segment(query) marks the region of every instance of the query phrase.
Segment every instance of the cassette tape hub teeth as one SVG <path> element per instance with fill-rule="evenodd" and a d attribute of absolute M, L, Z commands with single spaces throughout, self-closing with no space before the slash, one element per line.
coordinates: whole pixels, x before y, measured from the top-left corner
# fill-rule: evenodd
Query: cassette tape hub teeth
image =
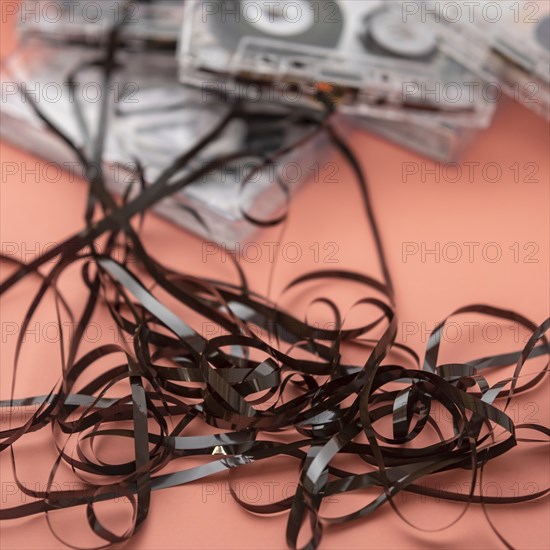
<path fill-rule="evenodd" d="M 435 33 L 426 27 L 411 21 L 405 23 L 400 14 L 392 10 L 381 10 L 367 18 L 367 39 L 371 39 L 376 45 L 392 55 L 409 58 L 424 58 L 433 54 L 437 47 L 437 41 Z"/>

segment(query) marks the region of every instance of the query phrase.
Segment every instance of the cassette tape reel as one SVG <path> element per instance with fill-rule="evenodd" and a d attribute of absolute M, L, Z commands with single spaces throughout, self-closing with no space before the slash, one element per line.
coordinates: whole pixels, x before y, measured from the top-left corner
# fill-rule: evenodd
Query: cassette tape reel
<path fill-rule="evenodd" d="M 180 31 L 183 13 L 183 4 L 181 0 L 105 0 L 99 2 L 87 0 L 24 0 L 20 6 L 19 29 L 21 36 L 38 35 L 52 41 L 75 44 L 96 45 L 105 41 L 109 31 L 116 25 L 124 21 L 125 23 L 121 29 L 121 43 L 128 47 L 144 47 L 156 49 L 168 49 L 174 51 Z"/>
<path fill-rule="evenodd" d="M 316 104 L 316 94 L 321 90 L 329 94 L 343 113 L 384 118 L 392 120 L 452 119 L 455 124 L 483 127 L 490 123 L 494 105 L 484 100 L 474 84 L 477 80 L 470 70 L 440 49 L 438 35 L 430 25 L 417 22 L 404 23 L 402 2 L 348 0 L 196 0 L 186 5 L 179 59 L 181 80 L 196 86 L 249 82 L 277 90 L 279 99 L 295 102 L 300 101 Z"/>
<path fill-rule="evenodd" d="M 546 0 L 502 0 L 498 3 L 485 0 L 473 3 L 465 1 L 429 0 L 409 3 L 407 19 L 429 21 L 440 36 L 442 49 L 490 83 L 498 82 L 502 91 L 542 116 L 550 119 L 550 3 Z"/>

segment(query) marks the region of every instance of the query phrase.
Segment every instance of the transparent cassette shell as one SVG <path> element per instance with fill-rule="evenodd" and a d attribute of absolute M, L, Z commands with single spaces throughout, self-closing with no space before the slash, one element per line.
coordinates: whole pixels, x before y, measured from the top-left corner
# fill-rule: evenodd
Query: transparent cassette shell
<path fill-rule="evenodd" d="M 96 45 L 105 42 L 109 31 L 116 25 L 125 22 L 121 29 L 122 42 L 125 46 L 138 47 L 175 49 L 181 27 L 183 12 L 183 2 L 179 0 L 129 0 L 103 0 L 99 2 L 87 0 L 23 0 L 19 10 L 19 32 L 22 37 L 30 35 L 39 35 L 43 38 L 56 42 Z"/>
<path fill-rule="evenodd" d="M 177 81 L 175 59 L 160 52 L 120 52 L 121 67 L 109 91 L 112 104 L 104 153 L 104 173 L 107 186 L 114 192 L 134 196 L 139 190 L 136 160 L 143 167 L 146 180 L 150 181 L 210 131 L 228 111 L 230 105 L 213 96 L 204 97 L 199 90 L 184 87 Z M 258 157 L 298 138 L 299 131 L 288 125 L 272 135 L 262 126 L 250 128 L 237 118 L 224 132 L 193 164 L 173 177 L 179 178 L 219 157 L 239 151 L 252 140 L 259 148 L 257 157 L 244 158 L 241 165 L 234 164 L 225 172 L 212 170 L 191 185 L 158 203 L 154 210 L 173 222 L 209 240 L 231 244 L 249 240 L 259 227 L 247 221 L 245 213 L 261 221 L 271 220 L 287 209 L 289 196 L 308 178 L 306 169 L 283 190 L 280 186 L 279 174 L 262 171 L 247 180 L 251 172 L 259 163 Z M 86 148 L 88 142 L 75 114 L 75 101 L 80 103 L 83 118 L 89 126 L 89 135 L 94 136 L 100 101 L 84 100 L 81 94 L 90 83 L 95 91 L 101 81 L 98 69 L 84 70 L 77 75 L 78 89 L 70 94 L 66 88 L 67 75 L 77 67 L 97 57 L 98 51 L 88 47 L 55 45 L 36 37 L 27 37 L 23 44 L 4 64 L 1 74 L 2 104 L 0 132 L 3 138 L 39 156 L 74 175 L 82 174 L 73 151 L 53 134 L 37 116 L 17 88 L 16 82 L 23 84 L 46 116 L 79 147 Z M 302 165 L 321 146 L 320 138 L 280 161 Z M 55 90 L 61 91 L 53 100 L 49 99 Z"/>
<path fill-rule="evenodd" d="M 441 49 L 489 82 L 497 82 L 500 90 L 540 115 L 550 119 L 550 4 L 546 1 L 520 0 L 502 0 L 498 3 L 481 0 L 476 2 L 440 0 L 410 2 L 407 17 L 421 19 L 431 24 L 441 34 Z"/>
<path fill-rule="evenodd" d="M 277 99 L 293 103 L 301 102 L 323 108 L 316 98 L 319 90 L 328 90 L 344 114 L 408 121 L 435 119 L 469 127 L 486 127 L 490 123 L 495 105 L 484 98 L 477 84 L 478 78 L 468 69 L 438 48 L 436 37 L 429 53 L 415 57 L 381 54 L 365 47 L 364 22 L 382 12 L 394 19 L 382 28 L 387 35 L 392 29 L 391 23 L 399 23 L 402 18 L 402 2 L 342 0 L 334 2 L 293 2 L 303 6 L 302 15 L 320 4 L 337 6 L 342 16 L 340 37 L 329 47 L 294 41 L 292 34 L 284 35 L 284 25 L 274 34 L 266 25 L 259 28 L 249 25 L 244 11 L 247 1 L 219 0 L 196 0 L 186 4 L 179 55 L 180 79 L 184 82 L 198 87 L 211 86 L 242 88 L 242 84 L 248 82 L 276 92 Z M 400 27 L 396 32 L 403 34 L 402 52 L 410 45 L 421 48 L 424 34 L 434 34 L 429 24 L 415 28 L 414 35 L 420 44 L 412 44 Z M 310 29 L 315 29 L 323 17 L 314 10 L 313 17 L 309 16 Z M 235 20 L 240 37 L 237 41 L 233 35 L 228 39 L 226 35 L 234 26 Z M 257 5 L 277 4 L 277 0 L 265 3 L 258 0 Z M 240 10 L 234 16 L 235 6 Z M 320 30 L 315 39 L 324 33 Z M 326 28 L 335 34 L 334 28 Z"/>

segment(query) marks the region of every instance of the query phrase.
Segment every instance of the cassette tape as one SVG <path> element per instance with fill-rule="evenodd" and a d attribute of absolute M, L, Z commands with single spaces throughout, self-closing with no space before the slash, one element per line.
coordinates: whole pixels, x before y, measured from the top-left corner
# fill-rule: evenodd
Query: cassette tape
<path fill-rule="evenodd" d="M 109 31 L 116 25 L 121 24 L 121 44 L 127 47 L 140 47 L 175 50 L 183 15 L 183 2 L 179 0 L 103 0 L 99 2 L 87 0 L 24 0 L 19 9 L 19 31 L 21 36 L 39 35 L 52 41 L 75 44 L 97 45 L 105 41 Z"/>
<path fill-rule="evenodd" d="M 243 83 L 275 91 L 276 99 L 293 103 L 303 102 L 321 107 L 318 97 L 320 91 L 330 97 L 345 114 L 405 121 L 435 119 L 469 127 L 485 127 L 490 123 L 495 106 L 484 98 L 476 85 L 478 77 L 439 47 L 440 38 L 432 26 L 415 21 L 403 22 L 403 2 L 348 0 L 194 0 L 186 4 L 179 55 L 180 79 L 194 86 L 217 86 L 242 90 Z"/>
<path fill-rule="evenodd" d="M 420 2 L 409 2 L 405 11 L 407 19 L 431 22 L 440 35 L 442 49 L 458 61 L 478 74 L 490 84 L 496 82 L 499 86 L 493 93 L 498 95 L 502 91 L 542 116 L 550 118 L 550 3 L 546 1 L 520 0 L 492 2 L 487 0 L 469 1 L 428 0 Z"/>
<path fill-rule="evenodd" d="M 2 107 L 0 118 L 0 133 L 3 138 L 45 159 L 48 163 L 34 179 L 58 177 L 61 169 L 73 176 L 83 174 L 72 150 L 51 132 L 30 106 L 31 98 L 47 118 L 81 149 L 87 150 L 95 134 L 102 99 L 108 93 L 111 106 L 103 155 L 106 184 L 113 192 L 131 197 L 139 191 L 138 165 L 142 167 L 147 181 L 152 181 L 179 156 L 189 150 L 215 127 L 232 106 L 231 102 L 178 83 L 175 63 L 161 65 L 170 56 L 157 52 L 125 52 L 126 62 L 121 63 L 109 90 L 99 90 L 102 70 L 88 63 L 97 58 L 97 50 L 88 47 L 59 45 L 35 37 L 29 39 L 4 62 L 1 73 Z M 259 227 L 250 218 L 264 224 L 278 217 L 286 210 L 290 194 L 307 179 L 308 169 L 302 165 L 319 150 L 321 138 L 315 139 L 307 146 L 278 160 L 278 165 L 259 170 L 262 159 L 281 148 L 292 143 L 314 127 L 308 118 L 304 123 L 293 123 L 297 115 L 288 116 L 289 109 L 252 105 L 258 112 L 256 116 L 236 118 L 192 163 L 174 177 L 184 177 L 192 170 L 210 166 L 215 159 L 247 150 L 247 156 L 241 156 L 223 169 L 208 169 L 202 178 L 155 205 L 155 211 L 177 224 L 207 239 L 228 244 L 246 241 Z M 69 75 L 79 67 L 86 67 L 76 74 L 78 89 L 69 91 L 66 85 Z M 26 89 L 29 97 L 20 94 L 20 88 Z M 281 180 L 281 169 L 286 172 Z M 76 105 L 81 111 L 77 117 Z"/>

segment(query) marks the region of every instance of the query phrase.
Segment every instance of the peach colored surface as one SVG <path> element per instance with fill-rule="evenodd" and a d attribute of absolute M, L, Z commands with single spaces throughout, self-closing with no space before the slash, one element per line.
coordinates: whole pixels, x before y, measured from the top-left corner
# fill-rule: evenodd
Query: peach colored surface
<path fill-rule="evenodd" d="M 491 128 L 476 139 L 461 161 L 463 176 L 456 181 L 452 171 L 433 174 L 444 168 L 370 135 L 357 133 L 351 140 L 371 181 L 374 202 L 394 278 L 403 340 L 423 355 L 428 330 L 455 309 L 469 303 L 485 303 L 519 311 L 540 324 L 549 314 L 549 125 L 519 105 L 503 102 Z M 230 549 L 285 548 L 286 514 L 266 518 L 253 516 L 240 508 L 226 492 L 223 476 L 211 480 L 152 494 L 151 512 L 143 529 L 125 547 L 139 549 L 174 549 L 179 548 Z M 311 182 L 296 196 L 283 240 L 297 243 L 304 254 L 300 262 L 278 261 L 272 291 L 274 297 L 294 275 L 319 266 L 310 247 L 319 242 L 321 263 L 324 257 L 323 246 L 330 242 L 337 264 L 328 267 L 351 268 L 379 276 L 354 177 L 336 151 L 329 160 L 339 168 L 334 182 Z M 86 186 L 64 175 L 59 181 L 22 183 L 18 174 L 9 175 L 2 171 L 1 194 L 1 244 L 20 251 L 22 259 L 30 260 L 39 251 L 82 227 Z M 363 522 L 325 531 L 322 549 L 501 548 L 479 507 L 473 505 L 454 527 L 429 535 L 407 526 L 388 506 Z M 154 216 L 148 217 L 143 234 L 148 249 L 167 264 L 191 273 L 232 277 L 230 266 L 215 255 L 203 261 L 201 240 Z M 504 496 L 534 491 L 550 485 L 548 451 L 526 447 L 498 460 L 488 469 L 487 482 Z M 549 500 L 529 504 L 488 508 L 494 523 L 515 548 L 550 548 Z M 43 393 L 59 376 L 58 349 L 49 337 L 31 336 L 25 348 L 15 397 Z M 0 544 L 1 549 L 61 548 L 61 544 L 51 535 L 44 516 L 1 523 Z M 424 528 L 442 527 L 459 514 L 463 506 L 412 495 L 400 504 L 407 516 Z M 45 481 L 51 455 L 39 445 L 48 441 L 49 433 L 19 444 L 20 478 L 30 485 Z M 518 399 L 512 416 L 515 421 L 550 423 L 548 384 Z M 26 281 L 2 299 L 2 326 L 19 323 L 37 281 Z M 2 331 L 1 398 L 9 397 L 15 338 Z M 270 265 L 266 254 L 260 262 L 242 262 L 254 288 L 265 292 Z M 0 458 L 2 470 L 2 506 L 18 505 L 23 497 L 12 493 L 12 477 L 6 452 Z M 32 163 L 37 159 L 2 142 L 2 162 Z M 2 58 L 14 45 L 12 23 L 2 25 Z M 52 301 L 35 318 L 40 330 L 56 318 Z M 80 288 L 65 276 L 64 291 L 75 304 L 84 300 Z M 63 511 L 53 518 L 76 543 L 77 525 L 63 519 Z M 277 471 L 264 470 L 257 487 L 267 488 L 263 481 L 279 479 Z M 280 238 L 276 230 L 257 235 L 260 245 Z M 422 254 L 438 244 L 445 251 L 441 258 Z M 463 258 L 453 262 L 457 249 L 457 242 Z M 468 256 L 468 243 L 479 243 Z M 4 278 L 11 268 L 2 265 Z M 496 250 L 503 256 L 495 261 Z M 498 169 L 502 175 L 494 181 Z"/>

